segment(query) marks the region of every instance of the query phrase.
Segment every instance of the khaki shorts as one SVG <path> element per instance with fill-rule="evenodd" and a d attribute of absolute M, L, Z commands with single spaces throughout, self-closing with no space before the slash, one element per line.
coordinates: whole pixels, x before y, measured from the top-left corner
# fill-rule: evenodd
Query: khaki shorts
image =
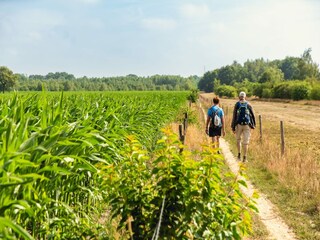
<path fill-rule="evenodd" d="M 238 142 L 241 141 L 241 137 L 242 139 L 242 144 L 244 145 L 248 145 L 249 143 L 251 134 L 249 125 L 243 125 L 237 124 L 235 130 L 236 134 L 236 138 Z"/>

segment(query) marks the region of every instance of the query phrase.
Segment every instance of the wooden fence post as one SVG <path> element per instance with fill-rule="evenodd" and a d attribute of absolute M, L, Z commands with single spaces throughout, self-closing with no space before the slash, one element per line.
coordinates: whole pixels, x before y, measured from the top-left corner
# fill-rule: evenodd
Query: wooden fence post
<path fill-rule="evenodd" d="M 262 117 L 263 116 L 259 115 L 259 122 L 260 136 L 260 141 L 262 141 L 262 135 L 263 137 L 262 132 Z"/>
<path fill-rule="evenodd" d="M 186 133 L 188 125 L 188 113 L 185 113 L 185 116 L 183 124 L 184 128 L 184 135 L 186 135 Z"/>
<path fill-rule="evenodd" d="M 285 143 L 284 134 L 284 130 L 283 121 L 280 121 L 280 125 L 281 137 L 281 155 L 283 156 L 285 152 Z"/>
<path fill-rule="evenodd" d="M 179 124 L 179 137 L 180 141 L 184 144 L 184 139 L 183 128 L 182 124 Z"/>

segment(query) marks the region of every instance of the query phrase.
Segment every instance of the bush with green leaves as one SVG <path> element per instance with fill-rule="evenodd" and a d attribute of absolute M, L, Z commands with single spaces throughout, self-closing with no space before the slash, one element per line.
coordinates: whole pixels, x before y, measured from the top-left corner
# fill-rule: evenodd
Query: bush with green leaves
<path fill-rule="evenodd" d="M 156 234 L 162 239 L 189 239 L 193 237 L 197 239 L 240 239 L 251 231 L 249 210 L 256 210 L 253 199 L 249 199 L 240 192 L 239 185 L 245 185 L 244 180 L 239 180 L 231 173 L 227 171 L 223 160 L 216 150 L 209 146 L 204 146 L 200 161 L 194 161 L 192 154 L 186 151 L 180 152 L 182 147 L 177 136 L 169 130 L 165 130 L 165 136 L 159 141 L 154 152 L 150 153 L 146 152 L 142 145 L 133 138 L 128 138 L 124 157 L 121 165 L 116 164 L 105 170 L 106 182 L 107 190 L 114 219 L 120 218 L 120 227 L 127 228 L 134 239 L 150 239 Z"/>
<path fill-rule="evenodd" d="M 272 98 L 273 93 L 272 90 L 273 89 L 265 88 L 264 88 L 262 92 L 262 97 L 265 98 Z"/>
<path fill-rule="evenodd" d="M 199 90 L 197 89 L 193 89 L 187 99 L 193 103 L 195 103 L 197 100 L 199 96 Z"/>
<path fill-rule="evenodd" d="M 293 83 L 291 87 L 292 89 L 292 99 L 295 100 L 299 100 L 308 99 L 310 97 L 311 87 L 309 83 L 305 82 L 296 82 L 298 83 Z"/>
<path fill-rule="evenodd" d="M 225 97 L 233 97 L 237 96 L 237 89 L 235 87 L 227 85 L 223 85 L 219 86 L 216 90 L 215 88 L 215 94 L 222 97 L 224 96 Z"/>
<path fill-rule="evenodd" d="M 320 84 L 316 85 L 314 85 L 310 93 L 310 98 L 314 100 L 320 100 Z"/>
<path fill-rule="evenodd" d="M 292 91 L 291 84 L 290 82 L 282 82 L 284 83 L 277 84 L 273 89 L 273 97 L 276 98 L 287 99 L 291 99 L 292 95 Z"/>

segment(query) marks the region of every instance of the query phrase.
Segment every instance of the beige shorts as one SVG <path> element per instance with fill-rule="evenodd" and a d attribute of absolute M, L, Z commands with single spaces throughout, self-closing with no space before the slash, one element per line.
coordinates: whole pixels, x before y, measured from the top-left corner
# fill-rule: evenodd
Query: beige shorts
<path fill-rule="evenodd" d="M 235 129 L 236 133 L 236 138 L 238 142 L 242 140 L 242 144 L 244 145 L 248 145 L 249 143 L 251 134 L 249 125 L 241 125 L 237 124 Z"/>

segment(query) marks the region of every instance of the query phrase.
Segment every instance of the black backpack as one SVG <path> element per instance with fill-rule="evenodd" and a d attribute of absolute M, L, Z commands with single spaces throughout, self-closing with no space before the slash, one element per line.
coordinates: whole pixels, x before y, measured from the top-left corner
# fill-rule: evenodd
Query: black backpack
<path fill-rule="evenodd" d="M 248 103 L 246 102 L 238 102 L 237 113 L 237 123 L 241 125 L 249 125 L 250 123 L 250 112 L 248 108 Z"/>

